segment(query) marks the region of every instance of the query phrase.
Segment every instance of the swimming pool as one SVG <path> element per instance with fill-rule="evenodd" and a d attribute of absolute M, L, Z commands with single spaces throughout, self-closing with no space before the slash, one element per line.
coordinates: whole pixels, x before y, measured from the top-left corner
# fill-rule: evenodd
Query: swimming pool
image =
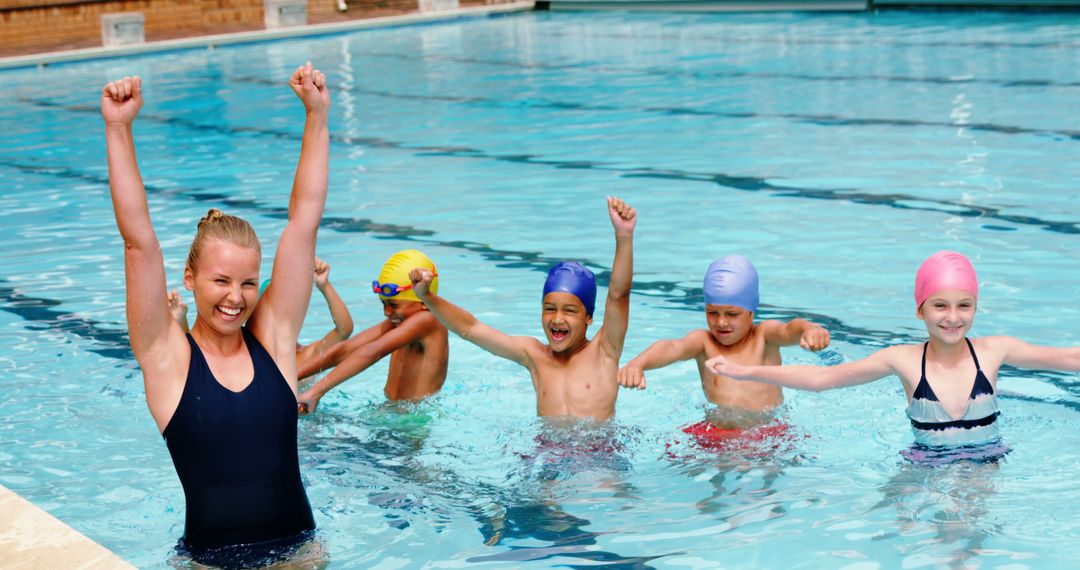
<path fill-rule="evenodd" d="M 1080 16 L 1074 14 L 887 12 L 875 14 L 532 14 L 1 73 L 8 104 L 2 107 L 0 325 L 4 418 L 0 425 L 0 482 L 141 567 L 165 567 L 183 527 L 183 493 L 144 402 L 140 376 L 126 345 L 121 248 L 109 202 L 97 89 L 107 80 L 136 72 L 145 78 L 147 102 L 136 125 L 139 157 L 172 286 L 177 286 L 196 220 L 211 206 L 250 218 L 269 248 L 280 230 L 302 128 L 302 111 L 283 81 L 299 61 L 312 59 L 333 84 L 331 188 L 318 249 L 360 327 L 382 315 L 367 285 L 392 251 L 419 246 L 438 263 L 443 294 L 505 331 L 540 336 L 538 302 L 547 265 L 571 257 L 602 271 L 609 266 L 614 244 L 602 196 L 621 195 L 639 209 L 631 319 L 623 363 L 658 338 L 679 336 L 705 322 L 699 307 L 701 274 L 712 259 L 733 251 L 751 257 L 762 276 L 762 317 L 817 319 L 833 332 L 834 346 L 821 356 L 786 348 L 786 362 L 835 362 L 924 335 L 909 298 L 915 269 L 926 254 L 947 247 L 970 255 L 983 282 L 975 335 L 1006 334 L 1057 346 L 1080 344 L 1080 273 L 1076 254 L 1080 231 L 1080 128 L 1073 109 L 1080 90 Z M 781 567 L 916 567 L 975 564 L 999 567 L 1064 567 L 1080 557 L 1076 467 L 1080 459 L 1080 399 L 1076 374 L 1002 372 L 1002 425 L 1012 452 L 997 465 L 911 466 L 898 453 L 912 443 L 899 382 L 884 381 L 839 392 L 789 393 L 784 416 L 793 433 L 776 447 L 704 451 L 688 443 L 678 427 L 702 419 L 705 403 L 692 363 L 651 372 L 647 392 L 623 392 L 611 427 L 570 432 L 563 452 L 540 448 L 532 389 L 526 371 L 452 338 L 450 374 L 442 394 L 407 411 L 383 403 L 384 363 L 334 391 L 300 427 L 300 464 L 331 567 Z M 330 326 L 317 298 L 302 338 L 314 339 Z"/>

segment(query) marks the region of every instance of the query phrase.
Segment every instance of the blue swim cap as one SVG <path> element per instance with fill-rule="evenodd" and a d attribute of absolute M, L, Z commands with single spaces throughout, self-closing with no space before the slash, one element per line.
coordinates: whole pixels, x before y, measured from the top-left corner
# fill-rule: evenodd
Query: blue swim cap
<path fill-rule="evenodd" d="M 597 287 L 594 274 L 578 262 L 561 262 L 550 268 L 543 290 L 544 297 L 551 292 L 565 292 L 576 296 L 584 305 L 587 315 L 591 317 L 594 310 Z"/>
<path fill-rule="evenodd" d="M 713 262 L 709 267 L 705 275 L 703 289 L 706 304 L 737 306 L 756 313 L 759 302 L 759 281 L 756 269 L 748 259 L 739 255 L 728 255 Z"/>

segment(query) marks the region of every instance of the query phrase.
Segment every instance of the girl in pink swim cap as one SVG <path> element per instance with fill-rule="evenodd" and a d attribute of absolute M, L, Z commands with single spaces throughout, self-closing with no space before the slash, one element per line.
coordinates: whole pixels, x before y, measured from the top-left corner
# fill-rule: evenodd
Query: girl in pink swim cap
<path fill-rule="evenodd" d="M 834 366 L 787 365 L 783 366 L 742 366 L 719 357 L 708 360 L 705 366 L 715 373 L 729 378 L 762 382 L 791 388 L 819 391 L 868 383 L 887 376 L 899 376 L 909 403 L 907 411 L 917 441 L 914 449 L 951 450 L 949 458 L 972 458 L 971 454 L 954 452 L 971 444 L 999 449 L 997 457 L 1009 449 L 1001 444 L 996 420 L 999 414 L 996 397 L 998 370 L 1005 364 L 1022 368 L 1080 371 L 1080 346 L 1064 348 L 1037 346 L 1009 336 L 993 336 L 970 339 L 966 338 L 973 324 L 978 298 L 978 280 L 974 269 L 967 257 L 952 251 L 940 251 L 927 258 L 917 271 L 914 292 L 917 317 L 925 323 L 929 339 L 924 343 L 893 346 L 876 352 L 863 359 Z M 910 459 L 917 454 L 905 453 Z"/>

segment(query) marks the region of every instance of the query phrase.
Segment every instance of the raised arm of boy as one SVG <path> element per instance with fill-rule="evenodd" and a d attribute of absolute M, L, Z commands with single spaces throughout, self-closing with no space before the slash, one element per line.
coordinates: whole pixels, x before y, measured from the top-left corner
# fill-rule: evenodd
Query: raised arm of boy
<path fill-rule="evenodd" d="M 602 348 L 617 364 L 621 356 L 628 324 L 630 299 L 633 271 L 633 235 L 636 225 L 636 210 L 621 199 L 609 196 L 607 199 L 608 211 L 614 231 L 616 247 L 605 305 L 604 321 L 596 337 Z"/>
<path fill-rule="evenodd" d="M 189 333 L 189 325 L 187 319 L 188 306 L 182 299 L 178 290 L 175 289 L 167 293 L 167 300 L 169 311 L 172 316 L 177 322 L 185 333 Z"/>
<path fill-rule="evenodd" d="M 491 353 L 518 363 L 532 371 L 534 367 L 530 353 L 534 350 L 543 350 L 543 345 L 534 338 L 521 336 L 510 336 L 480 321 L 471 313 L 430 291 L 431 280 L 435 277 L 431 271 L 417 267 L 410 272 L 410 279 L 417 296 L 428 308 L 431 313 L 451 331 L 463 339 L 470 342 Z"/>
<path fill-rule="evenodd" d="M 297 354 L 297 363 L 299 368 L 314 356 L 323 353 L 333 346 L 347 339 L 352 335 L 354 324 L 347 307 L 329 279 L 330 265 L 316 256 L 314 266 L 314 281 L 316 287 L 324 297 L 334 323 L 334 328 L 328 332 L 321 339 L 303 347 Z"/>

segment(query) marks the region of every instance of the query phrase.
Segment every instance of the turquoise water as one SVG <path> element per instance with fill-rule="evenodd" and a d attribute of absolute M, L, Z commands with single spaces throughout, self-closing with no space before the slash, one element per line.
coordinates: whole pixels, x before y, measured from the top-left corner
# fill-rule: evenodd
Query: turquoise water
<path fill-rule="evenodd" d="M 922 338 L 910 299 L 914 270 L 928 253 L 949 247 L 972 257 L 983 286 L 974 335 L 1007 334 L 1054 346 L 1079 345 L 1080 127 L 1074 112 L 1080 88 L 1080 14 L 886 12 L 837 15 L 533 14 L 3 72 L 6 105 L 0 108 L 0 220 L 0 384 L 5 404 L 0 429 L 0 482 L 142 568 L 181 564 L 170 552 L 183 527 L 183 492 L 144 401 L 141 378 L 126 345 L 121 247 L 109 202 L 98 91 L 107 80 L 133 73 L 144 77 L 147 102 L 135 128 L 139 157 L 171 285 L 176 288 L 196 220 L 211 206 L 251 219 L 269 249 L 280 231 L 302 128 L 302 109 L 284 83 L 290 71 L 308 58 L 325 70 L 333 87 L 331 189 L 318 249 L 360 327 L 378 320 L 382 309 L 366 287 L 393 251 L 419 246 L 438 262 L 444 294 L 506 332 L 540 336 L 538 303 L 544 269 L 558 259 L 580 259 L 600 272 L 609 266 L 614 246 L 602 196 L 621 195 L 639 209 L 631 319 L 623 363 L 653 342 L 703 325 L 699 280 L 709 261 L 728 252 L 748 255 L 762 274 L 762 318 L 808 317 L 829 326 L 835 342 L 822 356 L 786 348 L 787 362 L 826 363 L 865 356 L 880 346 Z M 543 447 L 527 372 L 452 338 L 450 374 L 442 394 L 410 410 L 383 404 L 384 363 L 325 397 L 317 415 L 300 421 L 300 458 L 322 545 L 333 567 L 851 567 L 1065 567 L 1080 558 L 1076 469 L 1080 461 L 1080 395 L 1077 374 L 1005 371 L 1000 381 L 1003 433 L 1013 451 L 996 465 L 911 466 L 899 454 L 913 442 L 895 378 L 839 392 L 789 394 L 782 418 L 792 427 L 783 441 L 716 451 L 698 449 L 678 428 L 703 419 L 706 407 L 692 363 L 650 372 L 647 392 L 623 392 L 611 426 L 563 433 L 564 447 Z M 313 341 L 331 325 L 317 298 L 302 337 Z"/>

